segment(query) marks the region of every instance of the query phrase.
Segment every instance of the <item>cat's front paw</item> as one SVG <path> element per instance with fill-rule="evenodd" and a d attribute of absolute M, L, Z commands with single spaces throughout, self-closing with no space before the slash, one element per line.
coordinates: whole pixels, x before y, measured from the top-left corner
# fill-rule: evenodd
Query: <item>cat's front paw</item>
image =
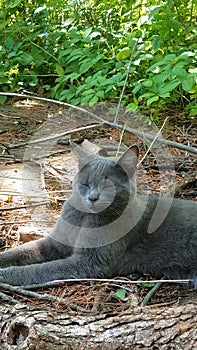
<path fill-rule="evenodd" d="M 3 283 L 12 285 L 16 285 L 15 280 L 16 280 L 15 275 L 13 270 L 12 269 L 14 268 L 0 268 L 0 283 Z"/>
<path fill-rule="evenodd" d="M 6 283 L 5 277 L 4 274 L 4 269 L 2 268 L 0 268 L 0 283 Z"/>

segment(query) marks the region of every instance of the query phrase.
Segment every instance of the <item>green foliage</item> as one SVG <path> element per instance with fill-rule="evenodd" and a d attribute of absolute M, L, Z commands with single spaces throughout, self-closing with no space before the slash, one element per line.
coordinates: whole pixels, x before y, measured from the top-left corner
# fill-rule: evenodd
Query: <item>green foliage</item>
<path fill-rule="evenodd" d="M 197 10 L 194 0 L 167 0 L 159 3 L 155 0 L 145 0 L 139 1 L 122 0 L 102 1 L 90 0 L 83 2 L 76 0 L 48 0 L 44 2 L 28 0 L 12 0 L 8 2 L 3 0 L 0 6 L 0 83 L 2 91 L 22 91 L 27 88 L 37 92 L 41 91 L 52 97 L 72 104 L 91 105 L 103 100 L 118 101 L 127 72 L 127 69 L 134 44 L 137 42 L 134 52 L 126 91 L 123 101 L 129 111 L 136 111 L 151 108 L 156 115 L 161 108 L 168 104 L 175 104 L 186 110 L 190 116 L 196 115 L 197 109 L 196 101 L 197 97 L 197 71 L 196 66 L 197 60 L 195 39 L 196 33 L 195 17 Z"/>
<path fill-rule="evenodd" d="M 126 295 L 126 291 L 125 288 L 120 288 L 122 289 L 118 289 L 113 295 L 120 299 L 125 299 Z"/>

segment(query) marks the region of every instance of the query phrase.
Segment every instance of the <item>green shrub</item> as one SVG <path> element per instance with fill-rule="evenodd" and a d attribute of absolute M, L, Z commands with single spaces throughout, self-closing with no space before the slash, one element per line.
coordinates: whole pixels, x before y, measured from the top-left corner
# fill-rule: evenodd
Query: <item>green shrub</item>
<path fill-rule="evenodd" d="M 17 91 L 30 90 L 36 93 L 41 91 L 54 98 L 74 104 L 87 105 L 93 105 L 101 100 L 118 101 L 125 79 L 133 46 L 137 42 L 133 55 L 129 77 L 123 103 L 127 106 L 127 110 L 134 111 L 152 108 L 157 113 L 165 105 L 174 103 L 187 111 L 190 116 L 196 115 L 197 109 L 196 103 L 197 93 L 196 83 L 197 77 L 196 60 L 196 28 L 195 24 L 196 6 L 194 0 L 170 0 L 161 2 L 144 0 L 139 3 L 128 0 L 122 1 L 118 0 L 98 2 L 93 0 L 82 2 L 78 1 L 48 0 L 44 2 L 28 0 L 13 0 L 8 3 L 4 0 L 0 8 L 0 71 L 0 82 L 2 91 Z"/>

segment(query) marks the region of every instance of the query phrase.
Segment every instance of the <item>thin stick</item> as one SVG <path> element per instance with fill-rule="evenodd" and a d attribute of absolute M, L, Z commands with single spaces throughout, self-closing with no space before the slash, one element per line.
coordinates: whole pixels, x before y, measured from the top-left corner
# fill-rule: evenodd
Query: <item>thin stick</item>
<path fill-rule="evenodd" d="M 152 147 L 158 138 L 162 130 L 163 129 L 166 122 L 168 118 L 169 117 L 166 117 L 161 127 L 151 143 L 146 152 L 138 164 L 138 166 L 141 164 L 146 157 Z"/>
<path fill-rule="evenodd" d="M 154 136 L 134 129 L 132 128 L 126 127 L 122 125 L 112 123 L 112 122 L 107 121 L 93 113 L 80 107 L 75 106 L 59 101 L 53 99 L 43 98 L 35 96 L 19 94 L 15 93 L 10 93 L 0 92 L 0 96 L 14 96 L 18 97 L 23 98 L 35 99 L 47 102 L 58 104 L 64 106 L 70 107 L 74 109 L 78 110 L 89 115 L 99 121 L 99 122 L 114 128 L 121 130 L 124 128 L 127 131 L 142 138 L 145 138 L 149 140 L 154 140 Z M 165 144 L 169 146 L 183 150 L 192 153 L 197 154 L 197 148 L 191 147 L 193 146 L 188 146 L 175 142 L 161 138 L 157 138 L 157 142 Z"/>
<path fill-rule="evenodd" d="M 152 280 L 148 281 L 144 280 L 135 280 L 125 279 L 127 280 L 121 279 L 107 279 L 85 278 L 81 279 L 77 278 L 78 279 L 70 279 L 56 280 L 40 284 L 36 284 L 25 286 L 22 287 L 25 289 L 36 289 L 46 287 L 54 286 L 58 286 L 65 283 L 90 282 L 106 282 L 113 283 L 132 284 L 136 284 L 151 283 L 149 284 L 161 282 L 164 283 L 187 283 L 192 281 L 191 279 L 167 280 L 162 280 L 164 279 L 158 280 Z"/>
<path fill-rule="evenodd" d="M 130 58 L 129 65 L 127 71 L 127 73 L 124 83 L 121 93 L 118 104 L 116 111 L 116 113 L 114 119 L 114 124 L 116 124 L 118 120 L 118 117 L 120 109 L 121 104 L 125 90 L 127 83 L 130 72 L 131 65 L 133 60 L 133 56 L 135 51 L 136 46 L 138 42 L 138 41 L 139 40 L 135 41 L 134 46 L 133 46 Z"/>
<path fill-rule="evenodd" d="M 15 304 L 19 304 L 19 302 L 15 299 L 12 297 L 5 294 L 1 292 L 0 293 L 0 299 L 4 300 L 5 301 L 11 302 Z"/>
<path fill-rule="evenodd" d="M 116 124 L 116 125 L 110 122 L 106 121 L 104 121 L 106 125 L 110 126 L 117 129 L 121 130 L 125 128 L 125 131 L 127 131 L 136 135 L 142 138 L 145 138 L 150 140 L 154 140 L 155 136 L 136 130 L 132 128 L 123 126 L 124 125 Z M 191 147 L 193 146 L 188 146 L 175 142 L 158 137 L 157 140 L 157 142 L 176 148 L 192 153 L 197 154 L 197 148 Z"/>
<path fill-rule="evenodd" d="M 150 290 L 144 298 L 142 302 L 141 301 L 140 306 L 146 306 L 149 302 L 150 300 L 160 287 L 161 286 L 163 282 L 161 281 L 159 282 L 157 282 L 154 287 Z"/>
<path fill-rule="evenodd" d="M 43 201 L 43 202 L 31 204 L 23 205 L 14 207 L 6 208 L 0 208 L 0 212 L 5 211 L 9 211 L 21 209 L 35 207 L 45 205 L 50 204 L 50 201 Z"/>
<path fill-rule="evenodd" d="M 0 195 L 18 196 L 28 196 L 30 198 L 46 198 L 46 196 L 37 195 L 25 194 L 26 193 L 15 191 L 17 192 L 9 191 L 10 190 L 4 191 L 0 190 Z M 67 190 L 61 189 L 59 190 L 47 190 L 47 193 L 51 194 L 60 193 L 70 193 L 71 191 L 72 190 Z"/>
<path fill-rule="evenodd" d="M 6 290 L 23 295 L 29 297 L 35 298 L 41 300 L 47 300 L 61 303 L 65 304 L 73 310 L 75 311 L 79 311 L 85 313 L 90 313 L 91 311 L 85 309 L 72 303 L 71 303 L 64 298 L 62 298 L 47 294 L 41 294 L 23 289 L 23 287 L 14 286 L 4 283 L 0 283 L 0 288 L 4 290 Z"/>
<path fill-rule="evenodd" d="M 123 128 L 121 132 L 119 143 L 118 148 L 116 153 L 116 157 L 118 157 L 118 153 L 119 154 L 122 141 L 125 130 L 125 128 Z"/>
<path fill-rule="evenodd" d="M 60 137 L 72 134 L 78 132 L 90 129 L 97 127 L 103 126 L 103 122 L 102 124 L 94 124 L 78 128 L 70 130 L 68 130 L 58 134 L 56 134 L 52 136 L 47 137 L 34 140 L 30 140 L 30 141 L 23 142 L 16 144 L 14 144 L 6 146 L 8 149 L 13 149 L 21 147 L 28 145 L 31 145 L 48 141 L 56 139 Z"/>

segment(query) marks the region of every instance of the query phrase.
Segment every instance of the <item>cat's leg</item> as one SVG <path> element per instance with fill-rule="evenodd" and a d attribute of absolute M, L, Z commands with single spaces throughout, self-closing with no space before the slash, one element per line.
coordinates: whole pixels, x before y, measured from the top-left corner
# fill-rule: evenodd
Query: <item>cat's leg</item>
<path fill-rule="evenodd" d="M 72 254 L 72 248 L 60 243 L 49 237 L 41 239 L 35 241 L 29 242 L 12 249 L 0 253 L 0 268 L 18 265 L 26 265 L 38 263 L 64 258 Z"/>
<path fill-rule="evenodd" d="M 7 283 L 13 285 L 27 285 L 43 283 L 50 281 L 62 279 L 89 278 L 98 276 L 99 272 L 98 269 L 98 265 L 94 265 L 92 261 L 88 261 L 88 257 L 80 254 L 73 254 L 72 256 L 65 259 L 57 260 L 52 261 L 39 264 L 28 265 L 24 266 L 13 266 L 6 268 L 0 269 L 0 283 Z"/>

